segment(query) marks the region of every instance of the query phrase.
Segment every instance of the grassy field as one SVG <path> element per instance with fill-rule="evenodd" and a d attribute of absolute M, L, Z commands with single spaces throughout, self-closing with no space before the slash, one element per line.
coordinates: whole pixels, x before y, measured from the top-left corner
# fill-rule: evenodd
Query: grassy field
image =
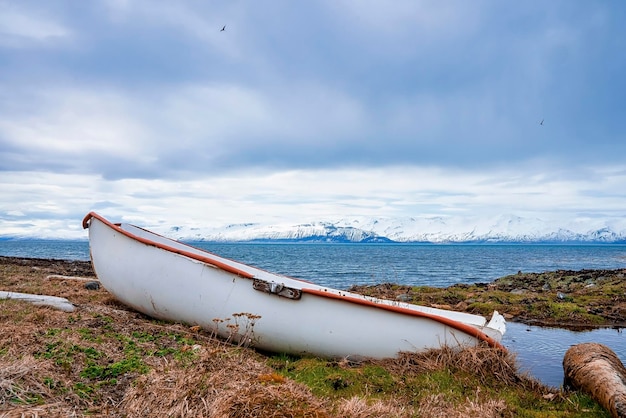
<path fill-rule="evenodd" d="M 40 417 L 45 416 L 136 417 L 157 416 L 184 417 L 435 417 L 609 417 L 608 413 L 584 394 L 546 387 L 518 371 L 514 356 L 508 353 L 484 346 L 458 351 L 445 348 L 424 353 L 405 353 L 396 359 L 357 362 L 258 353 L 249 347 L 233 345 L 212 336 L 209 332 L 181 324 L 154 320 L 120 305 L 105 289 L 87 290 L 83 281 L 67 277 L 77 276 L 95 279 L 89 263 L 0 257 L 0 290 L 65 297 L 78 307 L 74 312 L 64 312 L 15 300 L 0 300 L 0 417 Z M 458 304 L 472 299 L 489 311 L 503 303 L 503 296 L 492 300 L 487 295 L 466 295 L 435 300 L 434 304 Z M 412 288 L 407 291 L 412 294 L 418 291 Z"/>

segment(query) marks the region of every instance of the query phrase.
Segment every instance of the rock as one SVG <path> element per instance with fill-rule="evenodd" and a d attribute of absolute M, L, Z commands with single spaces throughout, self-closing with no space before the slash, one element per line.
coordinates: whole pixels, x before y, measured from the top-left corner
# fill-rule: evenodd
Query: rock
<path fill-rule="evenodd" d="M 597 343 L 583 343 L 571 347 L 566 353 L 563 360 L 564 376 L 564 388 L 571 388 L 581 390 L 587 393 L 615 417 L 626 417 L 626 369 L 620 360 L 612 350 L 604 345 Z"/>
<path fill-rule="evenodd" d="M 401 294 L 396 297 L 396 300 L 403 302 L 411 302 L 412 298 L 410 295 L 405 293 L 406 294 Z"/>
<path fill-rule="evenodd" d="M 455 310 L 461 311 L 465 311 L 468 307 L 469 306 L 466 302 L 462 301 L 461 301 L 454 306 Z"/>
<path fill-rule="evenodd" d="M 84 287 L 88 290 L 97 290 L 101 287 L 100 286 L 99 282 L 95 281 L 91 281 L 86 283 L 85 283 Z"/>

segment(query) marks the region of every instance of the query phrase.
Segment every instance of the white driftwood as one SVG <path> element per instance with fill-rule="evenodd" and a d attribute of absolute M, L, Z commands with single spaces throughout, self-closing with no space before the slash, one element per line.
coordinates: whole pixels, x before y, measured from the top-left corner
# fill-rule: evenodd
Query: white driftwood
<path fill-rule="evenodd" d="M 59 280 L 67 280 L 86 281 L 97 281 L 97 279 L 93 277 L 92 278 L 76 276 L 70 276 L 60 275 L 52 274 L 54 275 L 49 275 L 44 279 L 50 280 L 54 279 Z"/>
<path fill-rule="evenodd" d="M 14 292 L 0 291 L 0 299 L 9 299 L 20 300 L 28 302 L 38 306 L 49 306 L 55 309 L 67 312 L 72 312 L 75 310 L 75 306 L 65 298 L 53 296 L 29 294 Z"/>
<path fill-rule="evenodd" d="M 626 369 L 618 357 L 610 348 L 598 343 L 582 343 L 571 347 L 566 353 L 563 360 L 564 376 L 564 386 L 582 390 L 590 395 L 601 405 L 611 413 L 613 417 L 619 418 L 626 417 Z"/>

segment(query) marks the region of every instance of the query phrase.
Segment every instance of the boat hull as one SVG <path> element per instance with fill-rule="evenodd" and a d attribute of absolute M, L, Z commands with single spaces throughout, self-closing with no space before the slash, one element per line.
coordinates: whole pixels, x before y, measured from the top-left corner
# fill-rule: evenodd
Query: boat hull
<path fill-rule="evenodd" d="M 232 342 L 251 346 L 268 351 L 335 358 L 342 357 L 388 358 L 404 351 L 418 351 L 445 346 L 468 346 L 484 341 L 497 347 L 505 329 L 504 319 L 496 313 L 489 324 L 480 316 L 436 309 L 366 297 L 275 274 L 214 255 L 130 225 L 115 225 L 91 212 L 83 223 L 89 230 L 91 259 L 96 273 L 103 286 L 123 303 L 151 317 L 198 325 Z"/>

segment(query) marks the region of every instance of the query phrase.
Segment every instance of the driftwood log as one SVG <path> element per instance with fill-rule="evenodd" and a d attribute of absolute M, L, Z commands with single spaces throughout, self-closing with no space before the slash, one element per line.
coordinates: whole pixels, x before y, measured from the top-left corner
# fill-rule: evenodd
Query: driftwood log
<path fill-rule="evenodd" d="M 0 299 L 11 299 L 25 301 L 38 306 L 49 306 L 55 309 L 67 312 L 72 312 L 75 310 L 75 306 L 65 298 L 43 295 L 28 294 L 16 292 L 0 291 Z"/>
<path fill-rule="evenodd" d="M 626 417 L 626 369 L 618 357 L 610 348 L 598 343 L 583 343 L 571 347 L 566 353 L 563 360 L 564 376 L 564 388 L 581 390 L 587 393 L 614 416 L 621 418 Z"/>

